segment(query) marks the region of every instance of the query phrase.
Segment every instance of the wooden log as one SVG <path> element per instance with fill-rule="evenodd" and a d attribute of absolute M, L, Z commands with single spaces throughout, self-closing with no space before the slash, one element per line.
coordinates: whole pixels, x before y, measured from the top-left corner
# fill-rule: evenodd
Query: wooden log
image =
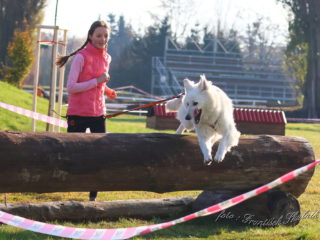
<path fill-rule="evenodd" d="M 309 143 L 304 138 L 281 136 L 242 136 L 239 145 L 226 155 L 225 159 L 221 164 L 214 163 L 210 166 L 203 165 L 203 159 L 196 136 L 158 133 L 144 134 L 104 134 L 29 132 L 0 131 L 0 192 L 55 192 L 88 191 L 92 190 L 103 191 L 136 190 L 156 192 L 160 193 L 164 192 L 190 190 L 213 190 L 217 189 L 236 190 L 249 190 L 269 182 L 290 171 L 314 161 L 314 154 Z M 311 170 L 294 180 L 281 186 L 282 190 L 290 193 L 297 197 L 303 193 L 315 170 Z M 213 147 L 213 155 L 217 149 L 217 143 Z"/>
<path fill-rule="evenodd" d="M 297 225 L 300 221 L 301 217 L 300 206 L 298 201 L 294 196 L 289 193 L 277 190 L 272 190 L 243 202 L 237 205 L 210 216 L 211 221 L 217 222 L 221 221 L 228 224 L 234 223 L 252 227 L 275 227 L 280 225 L 291 226 Z M 203 191 L 192 204 L 193 211 L 197 211 L 226 200 L 241 194 L 239 191 L 217 190 L 213 191 Z"/>
<path fill-rule="evenodd" d="M 192 202 L 194 201 L 194 197 L 185 197 L 183 198 L 151 199 L 129 200 L 120 200 L 100 202 L 83 202 L 73 201 L 63 202 L 59 201 L 55 202 L 35 203 L 22 203 L 0 204 L 0 210 L 16 215 L 27 218 L 40 221 L 99 221 L 107 219 L 113 219 L 123 217 L 129 218 L 131 217 L 145 219 L 149 219 L 155 217 L 170 217 L 176 214 L 182 215 L 191 211 Z"/>

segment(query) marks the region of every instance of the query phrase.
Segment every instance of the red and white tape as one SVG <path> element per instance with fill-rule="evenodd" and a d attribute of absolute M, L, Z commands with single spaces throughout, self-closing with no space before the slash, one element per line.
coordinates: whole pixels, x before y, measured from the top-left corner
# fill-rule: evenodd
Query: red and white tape
<path fill-rule="evenodd" d="M 236 205 L 248 199 L 261 194 L 267 191 L 293 179 L 311 169 L 320 163 L 320 159 L 305 166 L 290 172 L 267 184 L 248 192 L 209 207 L 202 210 L 175 220 L 163 223 L 147 226 L 134 227 L 130 228 L 108 229 L 90 229 L 69 227 L 58 225 L 54 225 L 36 221 L 17 216 L 0 211 L 0 222 L 23 229 L 29 230 L 35 232 L 61 237 L 81 239 L 104 240 L 112 240 L 127 239 L 132 237 L 149 233 L 170 227 L 180 223 L 204 216 L 214 214 L 221 211 Z"/>
<path fill-rule="evenodd" d="M 65 128 L 67 128 L 67 122 L 63 120 L 62 120 L 52 117 L 38 113 L 22 108 L 12 105 L 6 103 L 0 102 L 0 107 L 25 116 L 41 121 L 55 125 Z"/>

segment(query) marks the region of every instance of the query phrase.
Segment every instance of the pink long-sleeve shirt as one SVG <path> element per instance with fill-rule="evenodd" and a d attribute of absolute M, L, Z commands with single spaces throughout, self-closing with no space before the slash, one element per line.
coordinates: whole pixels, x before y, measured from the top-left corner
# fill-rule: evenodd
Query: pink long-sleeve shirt
<path fill-rule="evenodd" d="M 76 54 L 73 58 L 68 78 L 67 85 L 67 90 L 69 94 L 77 93 L 79 92 L 83 92 L 95 87 L 98 85 L 97 78 L 94 78 L 84 82 L 77 82 L 80 74 L 84 65 L 84 57 L 80 54 Z"/>

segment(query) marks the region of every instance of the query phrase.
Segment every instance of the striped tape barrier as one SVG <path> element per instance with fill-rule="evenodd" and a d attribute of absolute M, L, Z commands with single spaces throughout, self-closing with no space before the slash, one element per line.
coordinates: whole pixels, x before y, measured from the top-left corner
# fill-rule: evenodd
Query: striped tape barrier
<path fill-rule="evenodd" d="M 61 237 L 81 239 L 104 240 L 114 240 L 127 239 L 135 236 L 142 235 L 173 226 L 180 223 L 189 221 L 196 218 L 217 213 L 221 211 L 236 205 L 248 199 L 259 195 L 293 179 L 311 169 L 320 163 L 320 160 L 314 162 L 290 172 L 267 184 L 253 190 L 217 204 L 175 220 L 153 225 L 128 228 L 110 229 L 90 229 L 69 227 L 58 225 L 49 224 L 32 220 L 6 213 L 7 212 L 0 211 L 0 222 L 23 229 L 29 230 L 35 232 Z"/>
<path fill-rule="evenodd" d="M 19 114 L 41 121 L 65 128 L 67 128 L 67 122 L 64 120 L 59 119 L 42 114 L 38 113 L 22 108 L 12 105 L 6 103 L 0 102 L 0 107 Z"/>

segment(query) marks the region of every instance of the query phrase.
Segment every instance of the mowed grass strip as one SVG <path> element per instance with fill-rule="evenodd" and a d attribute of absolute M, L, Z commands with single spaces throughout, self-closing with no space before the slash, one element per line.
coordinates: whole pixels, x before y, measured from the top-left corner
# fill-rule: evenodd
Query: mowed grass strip
<path fill-rule="evenodd" d="M 303 218 L 297 226 L 292 227 L 261 228 L 253 226 L 228 224 L 222 223 L 213 218 L 207 217 L 198 219 L 147 235 L 140 237 L 134 239 L 180 239 L 178 240 L 187 239 L 253 239 L 257 240 L 264 239 L 320 239 L 320 176 L 319 167 L 317 167 L 313 177 L 308 186 L 305 193 L 299 198 Z M 65 201 L 69 200 L 86 201 L 88 198 L 88 192 L 83 192 L 79 193 L 69 192 L 67 193 L 49 193 L 45 194 L 27 193 L 14 193 L 0 194 L 0 202 L 4 203 L 6 198 L 8 202 L 33 202 L 56 201 Z M 153 129 L 147 129 L 145 125 L 146 118 L 142 116 L 126 115 L 122 115 L 107 121 L 107 127 L 109 132 L 120 133 L 134 133 L 161 132 L 174 133 L 174 131 L 157 131 Z M 175 192 L 160 194 L 150 192 L 134 191 L 117 191 L 113 192 L 99 192 L 98 199 L 101 201 L 127 199 L 161 198 L 172 197 L 197 196 L 201 191 L 193 191 Z M 95 223 L 89 222 L 85 223 L 53 222 L 53 224 L 60 224 L 70 226 L 88 228 L 122 228 L 154 224 L 169 220 L 156 218 L 148 220 L 134 219 L 129 219 L 121 218 L 117 220 L 103 221 Z M 312 146 L 315 153 L 316 159 L 320 159 L 320 124 L 290 124 L 286 125 L 286 136 L 298 136 L 306 138 Z M 31 110 L 32 98 L 31 94 L 15 88 L 5 83 L 0 82 L 0 101 L 11 104 Z M 27 118 L 0 108 L 0 130 L 30 131 L 31 127 L 31 120 Z M 35 233 L 4 225 L 0 225 L 0 240 L 27 239 L 45 240 L 60 239 L 60 238 Z M 47 114 L 48 102 L 46 99 L 39 98 L 37 112 Z M 45 131 L 45 124 L 37 121 L 38 126 L 37 131 Z M 65 114 L 65 107 L 62 112 Z"/>

